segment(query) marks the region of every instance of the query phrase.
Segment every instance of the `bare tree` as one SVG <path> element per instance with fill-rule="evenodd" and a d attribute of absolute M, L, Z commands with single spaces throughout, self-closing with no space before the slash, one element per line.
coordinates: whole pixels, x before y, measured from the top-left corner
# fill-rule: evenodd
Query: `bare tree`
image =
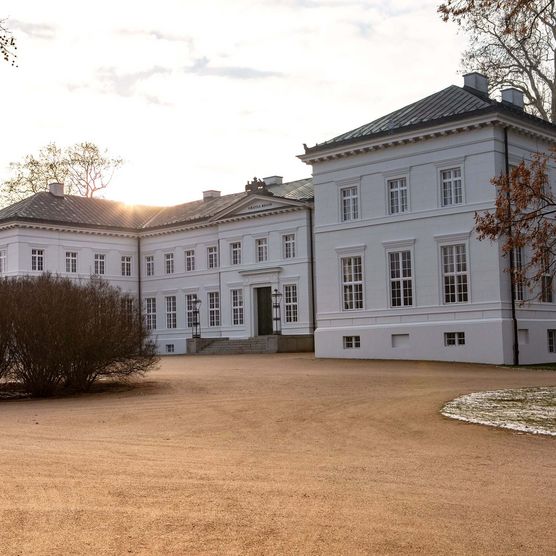
<path fill-rule="evenodd" d="M 7 27 L 5 19 L 0 19 L 0 57 L 2 57 L 4 61 L 12 65 L 12 66 L 16 66 L 16 57 L 17 59 L 16 51 L 17 49 L 16 42 L 12 34 Z"/>
<path fill-rule="evenodd" d="M 476 228 L 480 239 L 501 240 L 503 254 L 507 256 L 519 252 L 512 269 L 514 283 L 524 290 L 523 301 L 539 299 L 545 301 L 552 301 L 554 279 L 556 272 L 556 198 L 550 185 L 548 164 L 556 162 L 555 152 L 548 154 L 536 153 L 530 162 L 522 162 L 511 170 L 508 175 L 504 174 L 491 180 L 497 191 L 495 210 L 475 214 Z M 525 295 L 525 289 L 530 293 Z"/>
<path fill-rule="evenodd" d="M 554 0 L 510 0 L 506 1 L 492 0 L 452 0 L 438 7 L 445 20 L 451 19 L 457 22 L 469 37 L 470 47 L 463 54 L 462 64 L 465 71 L 477 71 L 489 77 L 490 88 L 494 91 L 509 87 L 513 87 L 523 92 L 526 106 L 529 111 L 549 121 L 556 122 L 556 88 L 555 75 L 556 53 L 556 13 Z"/>
<path fill-rule="evenodd" d="M 118 158 L 113 158 L 105 151 L 101 151 L 97 145 L 89 142 L 82 142 L 63 150 L 53 142 L 40 149 L 38 155 L 28 155 L 20 162 L 10 164 L 11 178 L 5 181 L 0 191 L 0 200 L 5 204 L 16 202 L 35 193 L 48 190 L 48 185 L 53 182 L 64 183 L 68 194 L 74 194 L 88 197 L 92 197 L 99 191 L 106 188 L 110 183 L 115 171 L 123 164 L 122 160 Z"/>

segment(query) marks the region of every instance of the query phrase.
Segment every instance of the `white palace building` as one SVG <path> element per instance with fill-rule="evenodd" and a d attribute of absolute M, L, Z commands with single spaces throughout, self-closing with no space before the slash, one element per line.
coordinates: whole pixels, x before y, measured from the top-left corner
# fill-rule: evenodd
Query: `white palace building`
<path fill-rule="evenodd" d="M 202 200 L 171 207 L 128 207 L 122 203 L 65 195 L 61 184 L 0 210 L 0 275 L 11 276 L 49 272 L 84 279 L 96 274 L 136 296 L 161 353 L 216 352 L 250 339 L 259 350 L 312 349 L 312 336 L 317 357 L 442 360 L 506 364 L 556 361 L 556 300 L 550 283 L 537 301 L 529 301 L 523 287 L 511 288 L 508 257 L 502 256 L 500 243 L 476 240 L 474 213 L 494 207 L 496 190 L 489 181 L 538 151 L 546 152 L 556 141 L 556 126 L 524 112 L 522 95 L 514 89 L 503 90 L 501 103 L 489 98 L 487 78 L 475 72 L 464 77 L 464 87 L 452 86 L 354 130 L 306 149 L 299 159 L 312 166 L 312 178 L 284 184 L 279 176 L 251 181 L 241 193 L 222 196 L 216 191 L 206 191 Z M 191 341 L 195 302 L 199 298 L 202 341 Z M 273 292 L 282 294 L 277 325 L 273 312 Z M 282 343 L 266 342 L 280 325 Z M 516 253 L 516 265 L 528 253 Z"/>

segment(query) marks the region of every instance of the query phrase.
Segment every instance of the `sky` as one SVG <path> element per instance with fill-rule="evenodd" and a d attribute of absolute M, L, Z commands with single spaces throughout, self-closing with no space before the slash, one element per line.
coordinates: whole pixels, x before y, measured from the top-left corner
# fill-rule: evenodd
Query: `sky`
<path fill-rule="evenodd" d="M 52 141 L 63 147 L 89 140 L 125 162 L 102 196 L 127 202 L 166 205 L 200 199 L 203 190 L 216 189 L 224 193 L 240 192 L 251 178 L 281 175 L 286 182 L 311 176 L 311 168 L 295 158 L 303 152 L 303 142 L 310 146 L 361 125 L 452 84 L 461 84 L 460 60 L 465 41 L 453 24 L 442 23 L 436 12 L 438 0 L 161 0 L 154 2 L 123 0 L 96 0 L 92 3 L 63 0 L 3 0 L 0 9 L 18 43 L 18 68 L 0 62 L 1 129 L 0 134 L 0 182 L 10 176 L 9 165 Z"/>

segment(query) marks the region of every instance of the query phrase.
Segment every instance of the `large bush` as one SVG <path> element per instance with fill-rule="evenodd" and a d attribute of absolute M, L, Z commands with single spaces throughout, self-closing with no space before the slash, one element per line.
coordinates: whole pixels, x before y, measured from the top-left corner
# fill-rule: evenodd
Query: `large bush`
<path fill-rule="evenodd" d="M 80 284 L 64 278 L 46 274 L 39 277 L 6 278 L 0 282 L 0 375 L 20 384 L 32 395 L 48 396 L 63 388 L 73 391 L 87 391 L 98 378 L 106 377 L 120 378 L 145 374 L 157 361 L 155 348 L 143 323 L 141 314 L 134 299 L 103 281 L 95 279 Z"/>

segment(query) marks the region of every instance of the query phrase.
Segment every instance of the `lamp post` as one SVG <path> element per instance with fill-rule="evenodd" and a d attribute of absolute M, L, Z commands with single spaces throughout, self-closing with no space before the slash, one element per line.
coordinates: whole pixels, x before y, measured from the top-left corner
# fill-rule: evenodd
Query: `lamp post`
<path fill-rule="evenodd" d="M 200 314 L 201 298 L 196 298 L 193 302 L 193 325 L 192 338 L 201 338 Z"/>
<path fill-rule="evenodd" d="M 273 316 L 274 328 L 273 333 L 276 335 L 281 335 L 281 301 L 283 294 L 276 289 L 275 288 L 272 294 L 273 304 Z"/>

